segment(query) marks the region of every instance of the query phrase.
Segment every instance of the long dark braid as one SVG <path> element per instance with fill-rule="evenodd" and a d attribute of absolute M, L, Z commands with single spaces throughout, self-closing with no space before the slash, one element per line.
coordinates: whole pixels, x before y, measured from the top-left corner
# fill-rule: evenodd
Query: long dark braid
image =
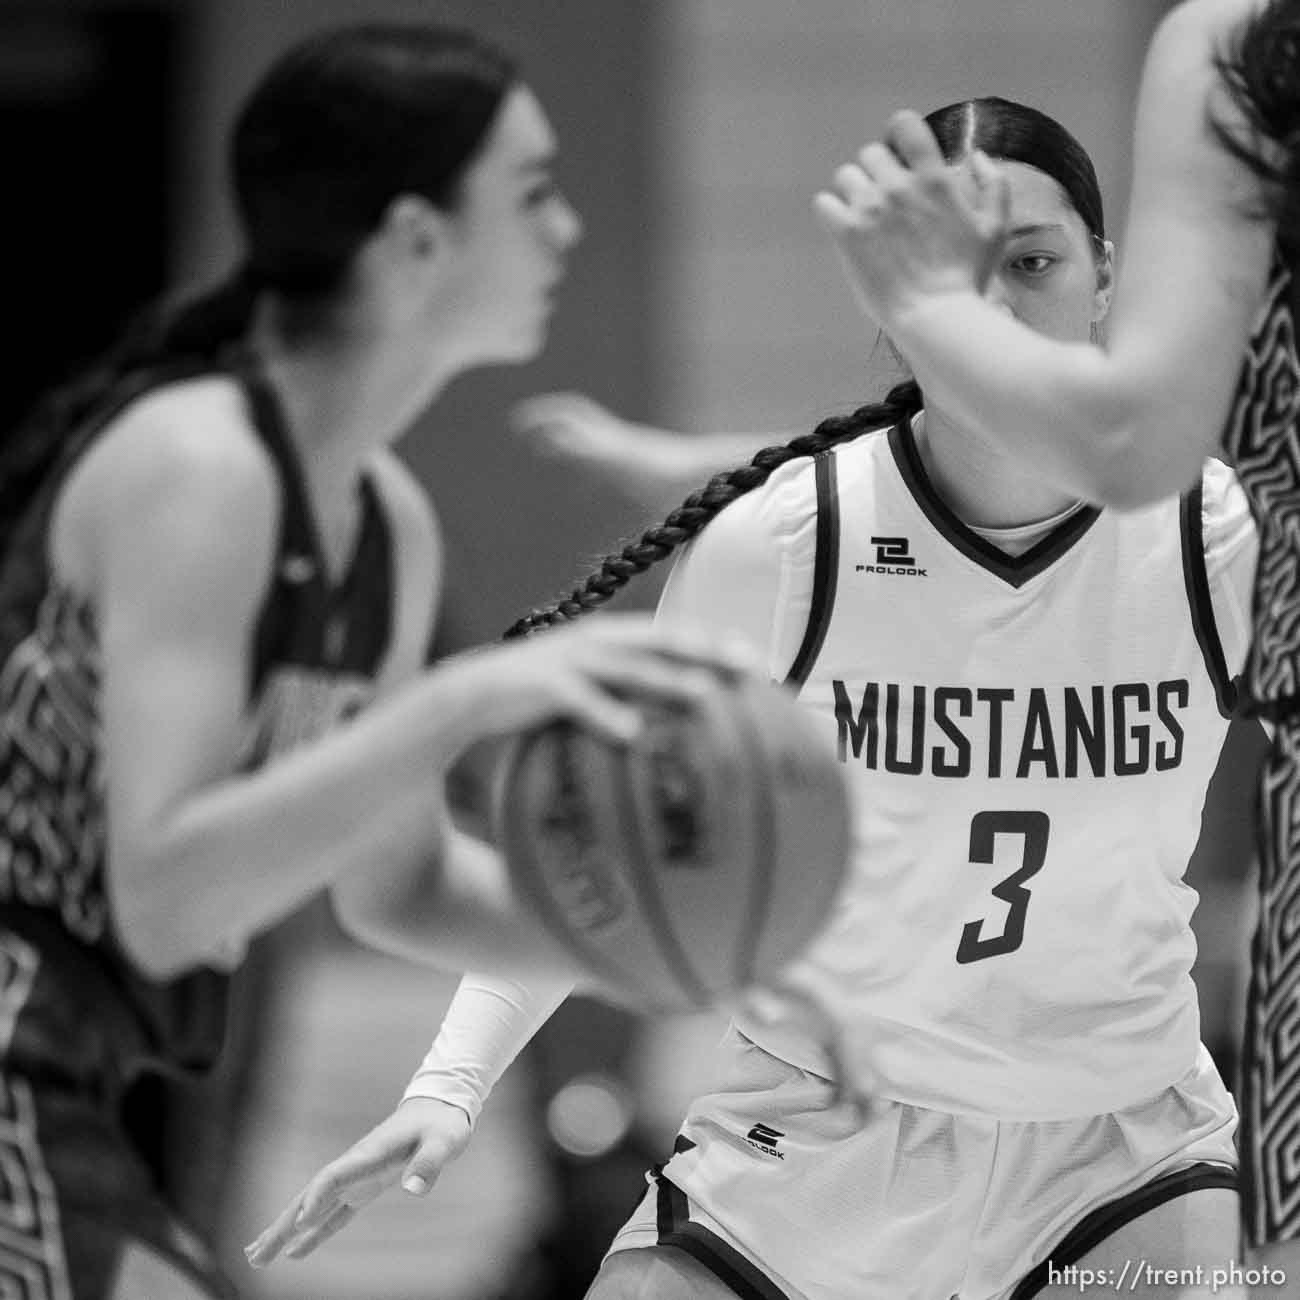
<path fill-rule="evenodd" d="M 761 449 L 747 465 L 715 475 L 704 488 L 693 493 L 659 525 L 645 531 L 640 538 L 609 555 L 567 596 L 518 620 L 503 635 L 514 639 L 557 624 L 572 621 L 605 604 L 636 576 L 671 555 L 678 547 L 693 539 L 723 508 L 741 496 L 763 485 L 774 471 L 794 458 L 814 456 L 836 445 L 910 417 L 922 408 L 922 393 L 913 379 L 896 385 L 881 402 L 863 406 L 846 415 L 834 416 L 819 423 L 812 432 L 798 436 L 786 444 Z"/>

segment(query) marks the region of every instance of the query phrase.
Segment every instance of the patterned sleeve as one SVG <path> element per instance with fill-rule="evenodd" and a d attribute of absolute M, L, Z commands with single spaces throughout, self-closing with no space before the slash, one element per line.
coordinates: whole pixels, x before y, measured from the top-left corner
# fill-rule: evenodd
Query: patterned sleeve
<path fill-rule="evenodd" d="M 682 553 L 665 586 L 656 615 L 659 622 L 700 627 L 740 638 L 760 653 L 772 679 L 783 681 L 797 653 L 810 612 L 815 559 L 817 508 L 812 461 L 802 458 L 779 468 L 764 485 L 727 506 Z"/>

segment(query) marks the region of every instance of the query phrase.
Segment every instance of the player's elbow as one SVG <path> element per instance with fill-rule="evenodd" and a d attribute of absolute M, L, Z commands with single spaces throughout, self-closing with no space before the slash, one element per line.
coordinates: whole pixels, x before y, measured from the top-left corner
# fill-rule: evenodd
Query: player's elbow
<path fill-rule="evenodd" d="M 1190 443 L 1170 448 L 1158 429 L 1149 428 L 1138 419 L 1110 427 L 1102 433 L 1092 475 L 1092 500 L 1097 504 L 1119 510 L 1138 509 L 1182 492 L 1195 483 L 1201 474 L 1204 458 L 1198 448 Z"/>
<path fill-rule="evenodd" d="M 164 983 L 180 978 L 205 965 L 213 964 L 217 945 L 203 923 L 181 901 L 149 896 L 140 891 L 119 889 L 110 890 L 113 929 L 119 946 L 135 968 L 150 981 Z"/>
<path fill-rule="evenodd" d="M 405 947 L 408 934 L 423 909 L 423 891 L 420 882 L 390 876 L 381 880 L 357 871 L 338 880 L 330 888 L 329 895 L 335 918 L 345 934 L 360 945 L 387 953 L 400 953 Z"/>
<path fill-rule="evenodd" d="M 1105 385 L 1090 385 L 1073 400 L 1062 403 L 1061 418 L 1070 432 L 1069 459 L 1075 476 L 1073 485 L 1082 497 L 1097 505 L 1121 510 L 1138 509 L 1181 492 L 1199 478 L 1204 457 L 1199 440 L 1185 435 L 1187 420 L 1172 410 L 1167 398 L 1151 393 L 1149 384 L 1136 385 L 1117 378 Z"/>

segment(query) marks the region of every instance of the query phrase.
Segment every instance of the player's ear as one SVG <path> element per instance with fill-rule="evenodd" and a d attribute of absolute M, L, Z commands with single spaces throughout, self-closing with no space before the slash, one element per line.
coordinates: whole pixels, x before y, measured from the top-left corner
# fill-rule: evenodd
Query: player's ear
<path fill-rule="evenodd" d="M 413 194 L 403 194 L 396 197 L 389 203 L 376 233 L 388 244 L 392 253 L 403 260 L 418 262 L 426 262 L 437 257 L 442 251 L 446 241 L 446 215 L 425 197 Z"/>
<path fill-rule="evenodd" d="M 1099 324 L 1108 314 L 1113 296 L 1115 281 L 1115 249 L 1112 241 L 1106 240 L 1101 242 L 1096 258 L 1096 287 L 1094 293 L 1094 324 Z"/>

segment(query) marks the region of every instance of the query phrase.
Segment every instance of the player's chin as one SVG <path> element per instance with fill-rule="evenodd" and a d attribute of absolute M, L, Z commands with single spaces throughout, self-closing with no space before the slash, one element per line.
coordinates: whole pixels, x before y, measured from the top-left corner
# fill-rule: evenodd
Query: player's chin
<path fill-rule="evenodd" d="M 549 335 L 549 312 L 535 316 L 530 320 L 521 320 L 500 345 L 499 360 L 508 363 L 522 363 L 536 359 L 545 348 Z"/>

